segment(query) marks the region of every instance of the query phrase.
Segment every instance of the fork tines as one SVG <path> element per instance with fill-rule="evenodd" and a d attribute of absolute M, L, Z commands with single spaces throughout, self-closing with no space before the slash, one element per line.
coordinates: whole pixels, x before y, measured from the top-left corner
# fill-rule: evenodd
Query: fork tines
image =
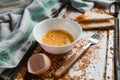
<path fill-rule="evenodd" d="M 97 32 L 95 33 L 90 37 L 95 38 L 100 38 L 99 32 Z"/>

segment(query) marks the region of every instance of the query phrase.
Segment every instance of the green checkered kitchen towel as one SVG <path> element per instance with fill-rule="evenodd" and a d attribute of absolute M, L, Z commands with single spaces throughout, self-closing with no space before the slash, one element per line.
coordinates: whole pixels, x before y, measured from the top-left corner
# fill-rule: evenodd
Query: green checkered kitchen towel
<path fill-rule="evenodd" d="M 52 11 L 51 11 L 53 6 L 55 6 L 56 9 L 60 7 L 60 3 L 59 3 L 56 5 L 57 0 L 48 0 L 44 1 L 40 0 L 33 0 L 29 6 L 25 8 L 23 13 L 19 14 L 21 13 L 16 13 L 8 12 L 0 15 L 0 68 L 11 68 L 16 67 L 19 62 L 26 52 L 31 45 L 32 45 L 31 42 L 33 38 L 32 35 L 32 31 L 35 25 L 39 22 L 44 19 L 49 18 L 49 16 Z"/>
<path fill-rule="evenodd" d="M 26 7 L 21 9 L 24 9 L 20 11 L 19 10 L 12 7 L 12 9 L 6 10 L 1 12 L 0 17 L 0 68 L 4 69 L 7 68 L 12 68 L 16 67 L 26 52 L 32 44 L 31 41 L 34 40 L 32 35 L 32 31 L 35 25 L 42 20 L 47 19 L 45 18 L 50 18 L 50 14 L 51 14 L 53 10 L 58 9 L 59 9 L 62 3 L 64 3 L 65 0 L 29 0 L 30 1 L 29 5 L 23 7 Z M 77 8 L 81 7 L 85 9 L 90 9 L 95 5 L 91 2 L 85 2 L 81 0 L 70 0 L 72 4 L 75 8 Z M 8 5 L 3 5 L 8 1 L 9 2 L 10 0 L 6 0 L 5 1 L 3 0 L 0 1 L 0 6 L 4 6 L 8 6 L 8 9 L 12 4 L 13 6 L 12 2 L 7 4 Z M 24 1 L 22 0 L 12 0 L 10 1 L 14 1 L 13 2 L 18 1 Z M 17 6 L 19 4 L 16 2 Z M 15 5 L 14 7 L 16 7 Z"/>

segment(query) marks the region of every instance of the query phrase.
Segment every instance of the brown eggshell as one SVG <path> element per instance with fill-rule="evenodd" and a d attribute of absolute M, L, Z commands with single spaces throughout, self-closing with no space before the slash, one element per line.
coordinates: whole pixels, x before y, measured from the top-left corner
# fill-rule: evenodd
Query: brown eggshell
<path fill-rule="evenodd" d="M 28 68 L 28 72 L 36 75 L 42 74 L 48 71 L 51 65 L 51 61 L 50 60 L 45 54 L 39 53 L 40 54 L 36 54 L 30 57 L 28 61 L 27 68 Z"/>

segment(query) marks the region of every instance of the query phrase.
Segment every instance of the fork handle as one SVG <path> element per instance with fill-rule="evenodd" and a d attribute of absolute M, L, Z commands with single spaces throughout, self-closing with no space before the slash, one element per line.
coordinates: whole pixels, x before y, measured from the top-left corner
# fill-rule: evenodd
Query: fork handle
<path fill-rule="evenodd" d="M 76 61 L 77 59 L 82 57 L 83 56 L 85 51 L 87 50 L 90 45 L 91 44 L 89 44 L 85 46 L 80 49 L 79 52 L 78 52 L 74 54 L 67 60 L 66 61 L 66 62 L 62 64 L 62 65 L 55 73 L 55 77 L 57 78 L 61 77 L 64 73 L 68 71 Z"/>

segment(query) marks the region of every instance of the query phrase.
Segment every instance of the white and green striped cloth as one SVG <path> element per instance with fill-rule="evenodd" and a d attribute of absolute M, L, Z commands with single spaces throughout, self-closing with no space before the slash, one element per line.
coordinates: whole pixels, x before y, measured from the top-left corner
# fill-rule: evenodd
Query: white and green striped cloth
<path fill-rule="evenodd" d="M 49 7 L 51 7 L 55 4 L 57 0 L 52 0 L 48 1 L 48 0 L 44 3 L 42 3 L 38 0 L 34 0 L 28 7 L 26 7 L 23 13 L 23 14 L 14 13 L 10 13 L 2 14 L 0 16 L 1 21 L 0 26 L 0 33 L 1 31 L 0 38 L 0 68 L 11 68 L 16 67 L 19 62 L 25 53 L 31 45 L 31 40 L 33 39 L 32 35 L 32 31 L 35 25 L 42 20 L 46 18 L 48 18 L 49 14 L 47 13 L 50 12 Z"/>
<path fill-rule="evenodd" d="M 16 6 L 11 7 L 9 6 L 21 4 L 20 3 L 21 2 L 25 0 L 12 0 L 11 1 L 15 2 L 12 5 L 12 2 L 7 4 L 6 2 L 8 1 L 9 2 L 10 0 L 1 0 L 0 2 L 0 9 L 2 9 L 1 7 L 6 7 L 4 6 L 8 7 L 2 11 L 1 10 L 0 19 L 0 68 L 11 68 L 16 67 L 26 52 L 32 44 L 31 41 L 34 40 L 32 35 L 32 31 L 35 25 L 42 20 L 43 20 L 50 17 L 50 15 L 54 9 L 59 9 L 62 3 L 62 2 L 59 1 L 62 1 L 64 2 L 64 0 L 26 0 L 24 1 L 29 1 L 29 3 L 28 3 L 21 8 L 16 7 Z M 91 2 L 87 2 L 80 0 L 70 0 L 73 6 L 77 8 L 81 7 L 85 9 L 90 9 L 95 5 Z M 18 4 L 16 1 L 20 1 L 19 2 Z"/>

